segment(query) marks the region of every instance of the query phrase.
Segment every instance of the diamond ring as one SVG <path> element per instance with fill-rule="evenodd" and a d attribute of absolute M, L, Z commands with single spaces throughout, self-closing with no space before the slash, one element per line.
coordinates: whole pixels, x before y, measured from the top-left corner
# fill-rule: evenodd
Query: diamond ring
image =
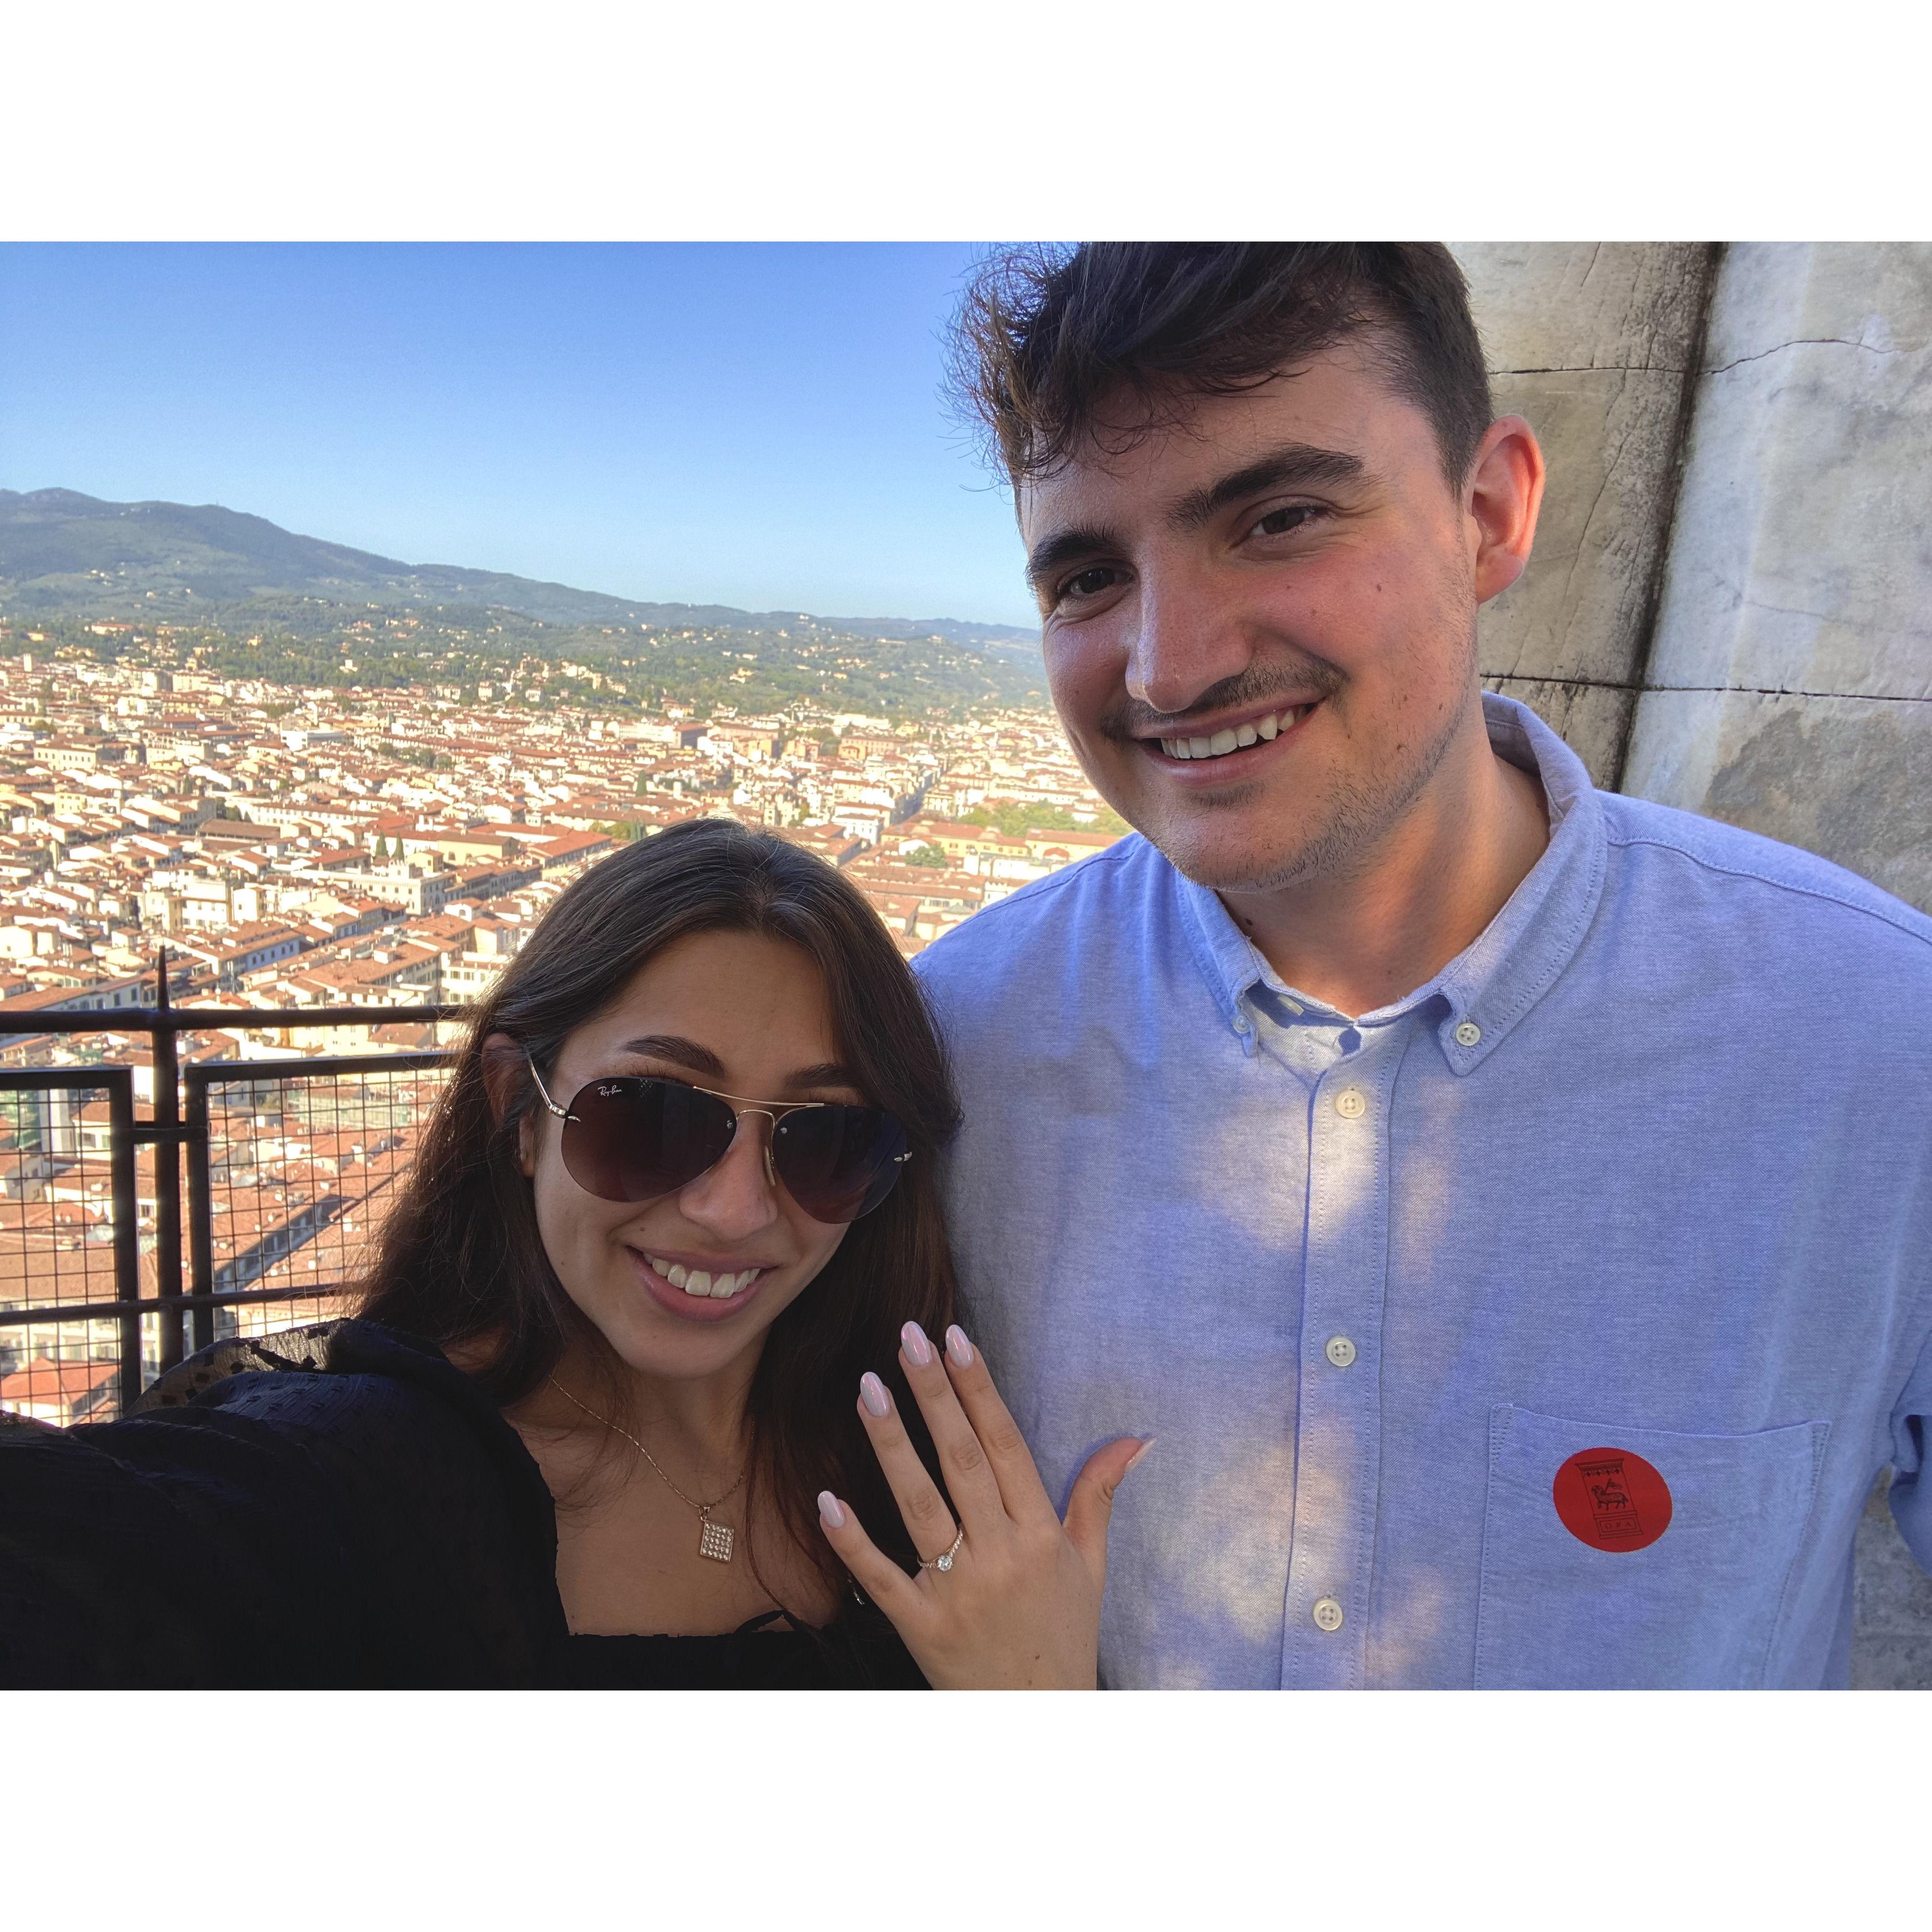
<path fill-rule="evenodd" d="M 938 1558 L 929 1562 L 921 1562 L 921 1570 L 930 1569 L 944 1572 L 950 1571 L 964 1540 L 964 1531 L 962 1528 L 950 1548 Z"/>

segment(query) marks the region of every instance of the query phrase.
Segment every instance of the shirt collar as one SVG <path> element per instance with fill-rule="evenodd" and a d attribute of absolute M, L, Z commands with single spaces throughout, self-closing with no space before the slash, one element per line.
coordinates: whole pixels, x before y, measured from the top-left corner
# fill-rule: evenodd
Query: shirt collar
<path fill-rule="evenodd" d="M 1577 950 L 1601 897 L 1608 857 L 1603 808 L 1580 758 L 1525 704 L 1495 693 L 1484 693 L 1483 703 L 1490 739 L 1498 754 L 1539 777 L 1548 807 L 1551 833 L 1546 850 L 1485 930 L 1432 980 L 1393 1005 L 1358 1017 L 1361 1027 L 1388 1024 L 1432 1001 L 1434 1028 L 1449 1064 L 1459 1074 L 1471 1071 L 1504 1039 L 1558 977 Z M 1196 962 L 1226 1020 L 1251 1053 L 1253 1034 L 1243 1004 L 1251 988 L 1291 998 L 1323 1017 L 1329 1010 L 1280 981 L 1234 922 L 1215 892 L 1172 872 L 1188 917 L 1183 920 Z"/>

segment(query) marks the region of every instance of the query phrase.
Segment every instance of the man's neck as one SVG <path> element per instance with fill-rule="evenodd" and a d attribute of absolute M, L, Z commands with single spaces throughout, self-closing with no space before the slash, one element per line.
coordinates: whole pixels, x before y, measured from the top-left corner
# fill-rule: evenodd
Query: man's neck
<path fill-rule="evenodd" d="M 1496 755 L 1483 730 L 1452 748 L 1421 796 L 1360 865 L 1344 878 L 1324 878 L 1260 894 L 1223 893 L 1227 909 L 1286 984 L 1351 1017 L 1393 1004 L 1426 982 L 1480 934 L 1540 856 L 1550 837 L 1546 807 L 1539 781 Z"/>

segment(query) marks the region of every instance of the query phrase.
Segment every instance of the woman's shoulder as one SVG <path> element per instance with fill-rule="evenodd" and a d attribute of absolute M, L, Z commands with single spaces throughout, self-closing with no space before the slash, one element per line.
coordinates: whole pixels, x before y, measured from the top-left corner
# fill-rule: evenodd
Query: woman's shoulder
<path fill-rule="evenodd" d="M 152 1416 L 206 1401 L 214 1391 L 216 1402 L 241 1392 L 223 1387 L 242 1378 L 270 1377 L 274 1381 L 251 1383 L 248 1391 L 263 1398 L 267 1406 L 294 1413 L 319 1402 L 327 1407 L 334 1393 L 316 1378 L 358 1378 L 364 1400 L 416 1407 L 415 1390 L 465 1413 L 483 1400 L 479 1392 L 434 1343 L 377 1324 L 351 1318 L 326 1322 L 252 1338 L 230 1338 L 216 1342 L 162 1374 L 129 1407 L 128 1415 Z"/>
<path fill-rule="evenodd" d="M 129 1410 L 128 1424 L 238 1424 L 274 1435 L 328 1464 L 340 1480 L 360 1488 L 358 1478 L 416 1515 L 483 1488 L 493 1492 L 523 1535 L 551 1557 L 555 1533 L 554 1504 L 539 1468 L 486 1392 L 432 1342 L 382 1325 L 350 1318 L 254 1338 L 218 1341 L 159 1378 Z"/>

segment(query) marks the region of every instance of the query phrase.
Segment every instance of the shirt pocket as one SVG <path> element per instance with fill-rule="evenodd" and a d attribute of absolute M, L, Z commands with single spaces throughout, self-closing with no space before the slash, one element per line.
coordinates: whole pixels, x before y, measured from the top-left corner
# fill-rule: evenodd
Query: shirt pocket
<path fill-rule="evenodd" d="M 1681 1434 L 1556 1418 L 1506 1405 L 1492 1408 L 1474 1676 L 1478 1688 L 1751 1688 L 1762 1684 L 1788 1577 L 1804 1540 L 1828 1425 L 1815 1421 L 1743 1436 Z M 1573 1454 L 1606 1448 L 1642 1456 L 1662 1475 L 1671 1493 L 1670 1526 L 1642 1548 L 1607 1550 L 1586 1546 L 1559 1519 L 1552 1491 L 1557 1472 Z"/>

